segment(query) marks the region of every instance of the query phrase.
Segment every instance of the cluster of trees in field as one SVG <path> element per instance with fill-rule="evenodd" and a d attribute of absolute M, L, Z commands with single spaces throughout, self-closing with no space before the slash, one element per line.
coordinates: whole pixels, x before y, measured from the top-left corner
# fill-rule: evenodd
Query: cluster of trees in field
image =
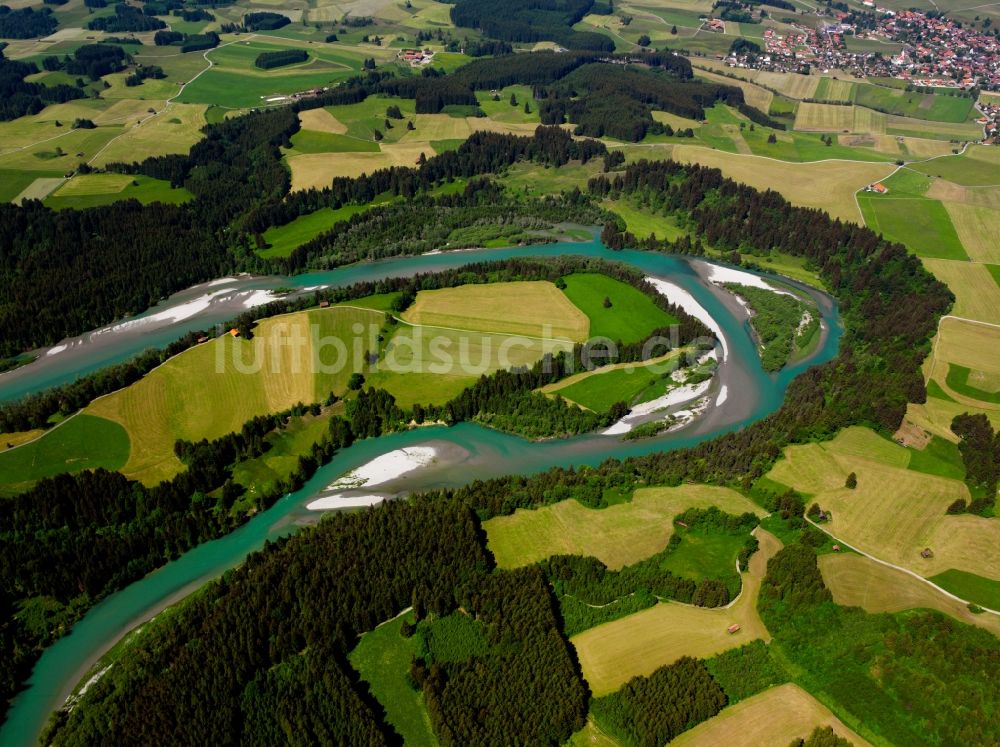
<path fill-rule="evenodd" d="M 23 116 L 37 113 L 52 103 L 59 103 L 85 97 L 86 93 L 77 87 L 62 84 L 51 86 L 24 81 L 25 77 L 40 72 L 34 63 L 7 59 L 0 48 L 0 121 L 8 121 Z"/>
<path fill-rule="evenodd" d="M 6 5 L 0 5 L 0 38 L 13 39 L 27 39 L 47 36 L 53 33 L 58 25 L 57 19 L 49 8 L 35 9 L 30 7 L 14 9 Z"/>
<path fill-rule="evenodd" d="M 736 283 L 728 283 L 724 286 L 733 293 L 746 301 L 752 312 L 750 323 L 758 342 L 763 369 L 770 372 L 778 371 L 786 365 L 796 349 L 796 343 L 800 338 L 800 326 L 806 307 L 802 301 L 792 296 Z"/>
<path fill-rule="evenodd" d="M 271 52 L 264 52 L 257 56 L 254 63 L 256 67 L 263 69 L 270 69 L 283 66 L 305 62 L 309 59 L 308 51 L 300 49 L 289 49 Z"/>
<path fill-rule="evenodd" d="M 44 58 L 42 62 L 43 68 L 48 71 L 61 70 L 71 75 L 86 76 L 93 81 L 99 80 L 102 76 L 122 71 L 132 62 L 131 57 L 120 46 L 109 44 L 89 44 L 77 48 L 71 56 L 67 55 L 62 58 L 52 55 Z"/>
<path fill-rule="evenodd" d="M 243 565 L 199 592 L 166 620 L 148 625 L 127 655 L 91 688 L 71 713 L 61 712 L 46 738 L 56 744 L 96 743 L 112 738 L 124 744 L 149 743 L 168 733 L 179 742 L 253 744 L 297 742 L 303 734 L 326 735 L 335 743 L 368 744 L 398 743 L 398 738 L 345 659 L 360 634 L 411 605 L 419 615 L 445 616 L 460 606 L 478 617 L 485 628 L 490 653 L 474 660 L 434 664 L 426 669 L 422 685 L 439 734 L 445 744 L 495 743 L 515 737 L 526 743 L 562 743 L 584 722 L 587 695 L 557 625 L 545 580 L 534 570 L 493 574 L 474 513 L 457 501 L 429 500 L 389 503 L 376 510 L 337 515 L 251 555 Z"/>
<path fill-rule="evenodd" d="M 938 612 L 917 611 L 895 614 L 868 614 L 856 607 L 835 606 L 819 570 L 815 550 L 799 542 L 784 548 L 771 561 L 760 593 L 759 608 L 762 619 L 793 665 L 805 674 L 803 686 L 824 691 L 852 715 L 889 742 L 900 744 L 988 744 L 1000 740 L 1000 722 L 995 715 L 1000 698 L 1000 648 L 989 631 L 962 624 Z"/>
<path fill-rule="evenodd" d="M 565 640 L 559 635 L 559 626 L 546 580 L 536 567 L 481 576 L 474 587 L 458 599 L 463 609 L 486 627 L 487 654 L 456 661 L 446 661 L 413 668 L 414 680 L 422 689 L 435 732 L 442 745 L 499 744 L 514 741 L 527 744 L 563 744 L 570 732 L 583 726 L 587 709 L 587 692 Z"/>
<path fill-rule="evenodd" d="M 220 39 L 215 30 L 200 34 L 190 34 L 174 31 L 158 31 L 154 36 L 154 44 L 158 46 L 178 46 L 184 52 L 207 50 L 218 46 Z"/>
<path fill-rule="evenodd" d="M 292 22 L 288 16 L 278 13 L 264 11 L 247 13 L 243 17 L 243 25 L 247 31 L 258 31 L 275 30 L 287 25 Z"/>
<path fill-rule="evenodd" d="M 154 31 L 167 28 L 167 24 L 155 16 L 146 14 L 139 8 L 122 3 L 115 5 L 115 15 L 101 16 L 88 21 L 87 28 L 111 33 L 132 32 L 143 32 Z"/>
<path fill-rule="evenodd" d="M 973 513 L 989 515 L 995 507 L 998 482 L 1000 478 L 1000 433 L 996 433 L 986 415 L 965 413 L 954 417 L 950 429 L 960 437 L 959 448 L 966 474 L 965 479 L 969 487 L 973 500 L 967 507 L 963 499 L 958 499 L 948 508 L 949 513 L 960 513 L 966 510 Z"/>
<path fill-rule="evenodd" d="M 681 80 L 664 72 L 627 66 L 592 63 L 578 68 L 547 90 L 547 97 L 541 101 L 539 113 L 545 124 L 560 124 L 567 120 L 577 125 L 577 134 L 599 137 L 605 135 L 632 141 L 641 140 L 653 123 L 651 109 L 660 109 L 688 118 L 703 119 L 705 109 L 720 101 L 736 106 L 744 103 L 742 91 L 734 87 L 691 80 Z"/>
<path fill-rule="evenodd" d="M 531 43 L 541 41 L 554 41 L 569 49 L 597 50 L 609 52 L 614 51 L 614 43 L 609 37 L 595 32 L 576 32 L 572 27 L 582 19 L 595 5 L 594 0 L 510 0 L 501 5 L 490 0 L 457 0 L 451 11 L 451 20 L 457 26 L 481 30 L 488 37 L 511 42 Z"/>
<path fill-rule="evenodd" d="M 603 727 L 629 744 L 646 746 L 666 744 L 683 732 L 716 715 L 727 703 L 725 692 L 712 677 L 703 661 L 685 656 L 671 665 L 658 669 L 648 677 L 638 677 L 631 680 L 614 693 L 594 700 L 592 706 L 593 715 Z"/>

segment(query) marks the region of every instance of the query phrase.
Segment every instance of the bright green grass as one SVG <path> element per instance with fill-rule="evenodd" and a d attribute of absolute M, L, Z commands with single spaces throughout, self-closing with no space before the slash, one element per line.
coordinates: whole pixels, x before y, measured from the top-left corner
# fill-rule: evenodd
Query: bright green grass
<path fill-rule="evenodd" d="M 602 336 L 626 343 L 643 341 L 653 330 L 677 323 L 676 318 L 659 308 L 650 297 L 629 285 L 604 275 L 593 273 L 574 273 L 564 278 L 566 285 L 564 292 L 571 301 L 586 314 L 590 321 L 590 337 Z M 610 299 L 612 307 L 604 308 L 604 298 Z"/>
<path fill-rule="evenodd" d="M 625 198 L 616 200 L 606 200 L 605 204 L 608 208 L 622 217 L 626 223 L 627 230 L 640 239 L 648 237 L 654 233 L 658 238 L 663 239 L 675 240 L 686 232 L 679 229 L 671 218 L 653 213 L 650 209 L 639 206 L 635 201 Z"/>
<path fill-rule="evenodd" d="M 36 481 L 62 473 L 101 468 L 112 470 L 120 469 L 128 459 L 130 444 L 127 432 L 121 425 L 103 418 L 82 414 L 73 418 L 36 441 L 0 454 L 0 494 L 18 492 L 27 488 Z"/>
<path fill-rule="evenodd" d="M 963 480 L 966 475 L 958 445 L 935 435 L 923 450 L 911 450 L 910 457 L 907 468 L 911 470 L 953 479 Z"/>
<path fill-rule="evenodd" d="M 984 186 L 1000 184 L 1000 161 L 994 151 L 981 151 L 980 148 L 992 148 L 996 146 L 971 146 L 969 152 L 963 156 L 937 158 L 926 162 L 913 164 L 911 168 L 926 174 L 943 178 L 965 186 Z"/>
<path fill-rule="evenodd" d="M 936 380 L 932 379 L 926 383 L 927 394 L 928 398 L 934 398 L 943 400 L 947 402 L 956 402 L 940 385 Z"/>
<path fill-rule="evenodd" d="M 384 133 L 384 143 L 395 143 L 407 133 L 405 120 L 411 120 L 416 116 L 415 101 L 379 96 L 371 96 L 360 103 L 326 107 L 327 111 L 347 128 L 346 135 L 363 140 L 371 140 L 373 129 L 378 129 Z M 403 120 L 391 120 L 393 126 L 391 130 L 385 128 L 386 111 L 389 106 L 397 106 L 404 118 Z"/>
<path fill-rule="evenodd" d="M 172 188 L 169 182 L 142 175 L 136 175 L 124 189 L 101 192 L 95 191 L 89 194 L 58 195 L 59 190 L 44 201 L 46 206 L 56 209 L 81 209 L 105 205 L 128 199 L 135 199 L 144 204 L 159 202 L 167 204 L 180 204 L 193 199 L 193 195 L 184 188 Z M 99 189 L 99 182 L 93 189 Z"/>
<path fill-rule="evenodd" d="M 422 692 L 414 689 L 406 682 L 413 656 L 418 655 L 419 639 L 415 636 L 406 639 L 399 633 L 404 621 L 414 622 L 412 612 L 363 635 L 357 646 L 349 655 L 349 661 L 371 689 L 372 693 L 386 711 L 386 719 L 400 735 L 406 745 L 436 745 L 437 741 L 434 735 Z"/>
<path fill-rule="evenodd" d="M 287 428 L 271 433 L 265 438 L 268 448 L 260 457 L 238 463 L 233 470 L 233 480 L 250 491 L 251 497 L 255 494 L 265 494 L 271 491 L 278 480 L 287 480 L 299 467 L 299 455 L 308 454 L 313 444 L 318 442 L 329 427 L 329 420 L 324 417 L 310 417 L 294 418 Z"/>
<path fill-rule="evenodd" d="M 1000 611 L 1000 581 L 987 578 L 959 570 L 952 569 L 929 578 L 931 581 L 957 596 L 985 607 L 995 610 Z"/>
<path fill-rule="evenodd" d="M 333 68 L 319 72 L 302 72 L 284 75 L 263 76 L 212 68 L 185 87 L 177 100 L 184 103 L 205 103 L 230 108 L 242 108 L 268 105 L 265 99 L 271 96 L 298 92 L 334 84 L 354 74 L 353 69 Z M 306 71 L 309 68 L 291 68 Z"/>
<path fill-rule="evenodd" d="M 584 190 L 589 179 L 601 172 L 599 159 L 593 159 L 587 164 L 583 165 L 576 162 L 569 163 L 558 168 L 523 162 L 511 166 L 500 179 L 511 191 L 537 196 L 556 193 L 578 187 Z"/>
<path fill-rule="evenodd" d="M 368 209 L 369 205 L 345 205 L 338 209 L 324 208 L 298 218 L 283 226 L 269 228 L 264 234 L 264 239 L 271 246 L 258 252 L 263 258 L 288 257 L 298 247 L 332 228 L 336 223 L 350 219 L 351 217 Z"/>
<path fill-rule="evenodd" d="M 882 87 L 864 83 L 858 83 L 854 85 L 855 91 L 854 100 L 856 104 L 891 114 L 926 120 L 955 123 L 966 122 L 974 103 L 971 98 L 938 94 L 923 94 Z"/>
<path fill-rule="evenodd" d="M 0 202 L 10 202 L 34 182 L 36 178 L 59 177 L 63 174 L 57 171 L 29 171 L 2 169 L 0 173 Z"/>
<path fill-rule="evenodd" d="M 459 138 L 453 138 L 455 139 L 433 140 L 429 143 L 438 155 L 444 152 L 457 150 L 466 140 Z"/>
<path fill-rule="evenodd" d="M 814 133 L 780 132 L 757 125 L 754 130 L 744 129 L 741 134 L 755 155 L 765 156 L 785 161 L 802 162 L 836 159 L 879 162 L 892 160 L 893 156 L 877 152 L 869 148 L 843 146 L 835 141 L 829 146 L 820 140 L 821 134 Z M 768 136 L 774 132 L 778 142 L 768 143 Z"/>
<path fill-rule="evenodd" d="M 989 392 L 970 385 L 967 381 L 972 369 L 950 362 L 946 379 L 947 386 L 955 392 L 970 398 L 989 403 L 1000 403 L 1000 392 Z"/>
<path fill-rule="evenodd" d="M 987 268 L 997 285 L 1000 286 L 1000 265 L 986 265 Z"/>
<path fill-rule="evenodd" d="M 688 530 L 677 526 L 676 531 L 682 541 L 663 557 L 661 567 L 679 576 L 697 581 L 708 579 L 721 579 L 735 575 L 735 565 L 737 556 L 745 541 L 745 535 L 733 534 L 697 527 Z"/>
<path fill-rule="evenodd" d="M 617 368 L 603 373 L 598 371 L 570 385 L 555 391 L 558 395 L 596 412 L 607 412 L 616 402 L 625 402 L 631 405 L 651 400 L 663 395 L 671 381 L 644 366 L 633 369 L 627 368 Z"/>
<path fill-rule="evenodd" d="M 294 153 L 323 153 L 346 152 L 380 152 L 379 144 L 370 139 L 363 139 L 346 135 L 308 130 L 300 130 L 291 139 Z"/>
<path fill-rule="evenodd" d="M 904 244 L 920 257 L 959 260 L 969 260 L 945 207 L 939 201 L 920 198 L 888 198 L 874 197 L 867 194 L 858 194 L 858 201 L 868 227 L 890 239 Z"/>
<path fill-rule="evenodd" d="M 391 312 L 394 301 L 400 296 L 399 292 L 378 294 L 345 302 L 337 305 L 342 306 L 351 306 L 365 308 L 387 312 Z"/>

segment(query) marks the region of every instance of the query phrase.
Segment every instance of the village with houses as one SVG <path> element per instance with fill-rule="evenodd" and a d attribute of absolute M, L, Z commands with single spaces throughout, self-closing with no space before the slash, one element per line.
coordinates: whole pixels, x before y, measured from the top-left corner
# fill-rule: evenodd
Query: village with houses
<path fill-rule="evenodd" d="M 760 52 L 744 46 L 724 59 L 730 67 L 800 73 L 842 71 L 860 79 L 878 77 L 902 79 L 916 89 L 952 89 L 960 91 L 1000 91 L 1000 40 L 989 31 L 962 24 L 939 14 L 908 10 L 898 12 L 877 6 L 872 0 L 864 0 L 870 12 L 859 14 L 833 11 L 832 20 L 816 28 L 791 23 L 793 31 L 786 34 L 772 28 L 764 30 Z M 995 141 L 1000 135 L 1000 104 L 982 101 L 978 105 L 985 141 Z M 852 51 L 847 41 L 849 37 L 881 43 L 893 52 Z"/>

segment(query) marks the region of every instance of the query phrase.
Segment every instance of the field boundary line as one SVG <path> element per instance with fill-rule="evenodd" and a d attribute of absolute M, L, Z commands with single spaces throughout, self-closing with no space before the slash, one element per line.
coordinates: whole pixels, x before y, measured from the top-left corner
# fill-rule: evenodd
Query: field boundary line
<path fill-rule="evenodd" d="M 975 605 L 987 613 L 1000 616 L 1000 611 L 995 610 L 961 598 L 939 586 L 930 580 L 907 568 L 888 562 L 870 554 L 843 540 L 836 537 L 833 533 L 806 516 L 805 520 L 814 527 L 818 529 L 835 541 L 848 547 L 859 554 L 879 564 L 904 573 L 928 585 L 948 598 L 966 605 Z"/>
<path fill-rule="evenodd" d="M 0 454 L 10 453 L 16 450 L 36 442 L 47 436 L 54 431 L 79 415 L 83 413 L 85 408 L 82 408 L 68 416 L 58 423 L 47 429 L 43 429 L 43 432 L 31 440 L 18 444 L 10 448 L 0 452 Z"/>

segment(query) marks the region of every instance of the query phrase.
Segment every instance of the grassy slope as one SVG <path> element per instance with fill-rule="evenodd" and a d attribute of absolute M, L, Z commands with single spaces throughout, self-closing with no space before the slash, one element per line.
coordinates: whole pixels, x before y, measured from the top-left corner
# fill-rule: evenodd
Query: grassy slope
<path fill-rule="evenodd" d="M 313 239 L 322 233 L 331 229 L 336 223 L 350 219 L 354 215 L 361 213 L 368 209 L 369 205 L 346 205 L 338 209 L 324 208 L 302 216 L 283 226 L 269 228 L 264 234 L 264 239 L 271 247 L 258 251 L 259 255 L 266 258 L 289 256 L 297 247 Z"/>
<path fill-rule="evenodd" d="M 671 383 L 669 377 L 664 378 L 660 375 L 672 369 L 672 365 L 653 364 L 649 366 L 633 366 L 617 367 L 606 371 L 598 370 L 566 386 L 547 387 L 545 391 L 556 393 L 560 396 L 596 412 L 607 412 L 615 403 L 623 401 L 631 405 L 651 400 L 665 393 L 667 386 Z"/>
<path fill-rule="evenodd" d="M 81 414 L 53 430 L 40 439 L 16 448 L 0 453 L 0 494 L 27 489 L 33 482 L 59 473 L 101 468 L 115 470 L 124 466 L 129 454 L 129 435 L 122 426 L 104 418 Z"/>

